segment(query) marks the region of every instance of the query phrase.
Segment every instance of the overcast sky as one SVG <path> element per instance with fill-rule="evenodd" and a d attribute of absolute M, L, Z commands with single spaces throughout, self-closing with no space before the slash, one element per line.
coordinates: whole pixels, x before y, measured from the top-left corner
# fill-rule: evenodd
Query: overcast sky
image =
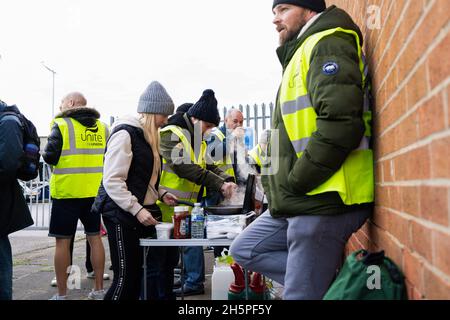
<path fill-rule="evenodd" d="M 1 0 L 0 5 L 0 99 L 10 104 L 17 104 L 23 113 L 36 123 L 40 135 L 48 135 L 51 117 L 52 75 L 41 65 L 42 61 L 56 71 L 55 114 L 63 95 L 71 91 L 80 91 L 85 94 L 89 105 L 99 109 L 104 121 L 109 123 L 109 117 L 135 112 L 140 94 L 152 80 L 159 80 L 166 88 L 176 105 L 197 101 L 205 87 L 215 90 L 220 107 L 243 104 L 253 104 L 274 101 L 278 84 L 281 79 L 281 68 L 275 53 L 277 40 L 271 9 L 272 0 L 157 0 L 129 0 L 125 1 L 87 0 Z"/>

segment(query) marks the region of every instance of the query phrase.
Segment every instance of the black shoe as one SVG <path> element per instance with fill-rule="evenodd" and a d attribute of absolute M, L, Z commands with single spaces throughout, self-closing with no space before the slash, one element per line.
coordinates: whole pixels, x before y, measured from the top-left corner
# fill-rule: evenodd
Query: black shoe
<path fill-rule="evenodd" d="M 179 277 L 175 277 L 173 287 L 175 289 L 177 289 L 181 287 L 181 278 Z"/>
<path fill-rule="evenodd" d="M 185 284 L 184 289 L 184 296 L 201 295 L 205 293 L 204 288 L 194 289 L 188 288 Z M 181 297 L 182 295 L 181 287 L 177 289 L 176 289 L 173 291 L 176 295 L 177 297 Z"/>

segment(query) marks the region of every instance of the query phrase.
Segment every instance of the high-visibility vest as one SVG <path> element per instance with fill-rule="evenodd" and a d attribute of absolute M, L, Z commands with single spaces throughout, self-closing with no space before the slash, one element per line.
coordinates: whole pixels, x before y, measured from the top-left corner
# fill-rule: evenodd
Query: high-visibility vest
<path fill-rule="evenodd" d="M 251 150 L 250 150 L 248 154 L 254 161 L 259 167 L 262 167 L 262 164 L 265 160 L 265 158 L 262 153 L 263 153 L 261 146 L 258 144 Z"/>
<path fill-rule="evenodd" d="M 358 34 L 354 31 L 341 28 L 334 28 L 314 34 L 307 38 L 295 53 L 284 73 L 280 90 L 279 101 L 283 121 L 290 140 L 298 158 L 300 158 L 307 146 L 313 132 L 317 131 L 316 122 L 317 115 L 311 103 L 307 86 L 307 76 L 309 69 L 312 52 L 314 48 L 321 39 L 337 32 L 343 32 L 354 36 L 357 44 L 362 83 L 365 90 L 363 117 L 365 125 L 365 132 L 359 148 L 351 152 L 343 164 L 335 174 L 325 182 L 306 195 L 314 195 L 333 191 L 338 192 L 344 204 L 348 205 L 373 202 L 374 198 L 373 153 L 370 147 L 371 125 L 372 114 L 370 109 L 369 94 L 368 69 L 362 51 Z"/>
<path fill-rule="evenodd" d="M 228 152 L 226 152 L 226 153 L 222 158 L 217 160 L 215 158 L 214 164 L 227 174 L 235 178 L 236 180 L 236 178 L 233 166 L 232 160 Z M 220 129 L 215 128 L 211 131 L 211 135 L 214 135 L 220 142 L 224 142 L 225 136 Z M 221 149 L 221 152 L 223 152 L 223 149 Z M 223 159 L 225 156 L 225 162 Z"/>
<path fill-rule="evenodd" d="M 98 191 L 102 178 L 104 153 L 108 136 L 108 127 L 98 119 L 93 127 L 86 127 L 73 118 L 55 118 L 51 124 L 57 123 L 62 136 L 63 142 L 61 155 L 57 164 L 54 168 L 50 181 L 50 193 L 53 198 L 58 199 L 88 198 L 97 196 Z"/>
<path fill-rule="evenodd" d="M 180 177 L 175 173 L 171 169 L 167 164 L 167 160 L 163 159 L 163 164 L 159 187 L 175 195 L 180 200 L 184 200 L 192 202 L 197 202 L 201 186 L 194 183 L 186 179 Z M 205 154 L 206 152 L 206 142 L 202 140 L 198 157 L 195 156 L 195 153 L 190 142 L 188 131 L 177 126 L 169 125 L 161 130 L 162 133 L 169 131 L 181 141 L 184 159 L 203 168 L 206 168 Z M 168 206 L 160 201 L 156 201 L 162 212 L 162 217 L 164 222 L 172 222 L 172 218 L 174 211 L 173 207 Z M 177 153 L 175 157 L 179 156 Z"/>

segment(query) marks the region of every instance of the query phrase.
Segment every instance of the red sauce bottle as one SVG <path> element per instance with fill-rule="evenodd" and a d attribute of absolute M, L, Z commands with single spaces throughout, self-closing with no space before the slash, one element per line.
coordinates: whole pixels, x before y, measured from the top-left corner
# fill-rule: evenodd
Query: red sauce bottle
<path fill-rule="evenodd" d="M 189 208 L 184 206 L 178 206 L 174 208 L 174 239 L 185 239 L 190 238 L 190 232 L 189 234 L 190 226 L 189 224 L 190 220 Z"/>

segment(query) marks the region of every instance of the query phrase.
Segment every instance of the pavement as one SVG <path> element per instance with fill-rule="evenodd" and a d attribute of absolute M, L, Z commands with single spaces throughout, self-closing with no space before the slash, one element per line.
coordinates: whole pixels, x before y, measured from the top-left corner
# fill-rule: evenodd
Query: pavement
<path fill-rule="evenodd" d="M 53 296 L 57 291 L 56 287 L 51 287 L 50 283 L 54 276 L 54 268 L 53 261 L 55 246 L 53 238 L 48 237 L 48 231 L 44 230 L 40 231 L 27 230 L 23 230 L 10 235 L 10 239 L 13 253 L 13 300 L 47 300 Z M 76 288 L 68 291 L 68 298 L 71 300 L 86 300 L 89 292 L 93 288 L 94 280 L 86 278 L 85 261 L 85 237 L 83 232 L 78 232 L 75 240 L 73 260 L 74 265 L 79 267 L 81 274 L 80 281 Z M 213 270 L 214 256 L 212 250 L 205 250 L 205 294 L 185 297 L 185 300 L 211 300 L 211 278 Z M 105 272 L 110 274 L 111 279 L 104 282 L 105 289 L 109 288 L 113 276 L 112 271 L 107 269 L 111 266 L 109 255 L 109 249 L 107 237 L 103 237 L 106 256 Z"/>

